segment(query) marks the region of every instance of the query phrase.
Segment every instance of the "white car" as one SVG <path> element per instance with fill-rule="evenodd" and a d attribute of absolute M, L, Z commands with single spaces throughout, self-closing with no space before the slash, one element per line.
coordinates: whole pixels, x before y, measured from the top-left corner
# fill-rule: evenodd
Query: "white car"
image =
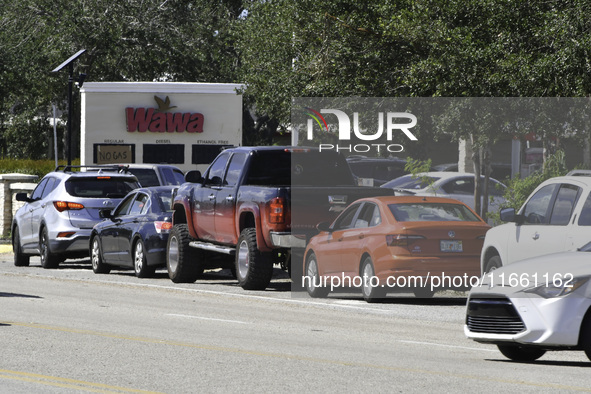
<path fill-rule="evenodd" d="M 485 273 L 497 268 L 524 259 L 564 251 L 573 251 L 591 241 L 591 175 L 582 171 L 578 171 L 566 176 L 548 179 L 537 187 L 528 198 L 517 214 L 513 208 L 501 209 L 501 220 L 507 223 L 495 227 L 487 232 L 481 254 L 481 271 Z"/>
<path fill-rule="evenodd" d="M 404 195 L 435 196 L 455 199 L 461 201 L 474 210 L 475 175 L 470 173 L 448 172 L 441 172 L 430 172 L 420 173 L 416 175 L 405 175 L 384 184 L 380 187 L 390 188 L 394 189 L 396 195 Z M 505 200 L 503 196 L 506 186 L 502 183 L 493 178 L 489 178 L 488 193 L 492 199 L 492 203 L 489 203 L 489 212 L 493 212 L 498 211 Z"/>
<path fill-rule="evenodd" d="M 480 284 L 472 288 L 468 297 L 464 330 L 467 337 L 479 342 L 496 344 L 503 355 L 515 361 L 532 361 L 538 359 L 548 350 L 584 350 L 588 358 L 591 359 L 591 242 L 578 251 L 557 253 L 526 260 L 497 269 L 484 275 Z"/>

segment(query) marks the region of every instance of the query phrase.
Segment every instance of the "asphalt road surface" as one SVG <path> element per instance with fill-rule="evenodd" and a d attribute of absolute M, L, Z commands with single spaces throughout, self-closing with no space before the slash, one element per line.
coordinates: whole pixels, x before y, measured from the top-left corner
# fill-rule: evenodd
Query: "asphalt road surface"
<path fill-rule="evenodd" d="M 211 272 L 193 284 L 173 284 L 162 270 L 152 279 L 138 279 L 129 271 L 114 271 L 107 275 L 94 275 L 88 260 L 67 261 L 57 270 L 43 270 L 35 257 L 29 267 L 14 267 L 11 253 L 0 253 L 0 393 L 139 392 L 190 393 L 211 392 L 448 392 L 568 392 L 591 391 L 591 364 L 582 352 L 549 352 L 535 363 L 518 363 L 507 360 L 491 345 L 478 344 L 465 338 L 463 328 L 465 299 L 461 293 L 439 294 L 432 300 L 416 299 L 410 295 L 396 295 L 379 304 L 367 304 L 358 296 L 342 295 L 323 300 L 292 296 L 289 281 L 278 274 L 267 291 L 247 292 L 238 287 L 227 272 Z"/>

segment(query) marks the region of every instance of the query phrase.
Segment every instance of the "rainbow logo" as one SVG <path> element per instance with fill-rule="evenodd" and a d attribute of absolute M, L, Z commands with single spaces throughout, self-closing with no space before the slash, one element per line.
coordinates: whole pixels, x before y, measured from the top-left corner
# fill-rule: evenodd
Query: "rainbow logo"
<path fill-rule="evenodd" d="M 324 124 L 324 127 L 327 132 L 329 131 L 328 128 L 327 123 L 324 118 L 319 112 L 314 110 L 314 109 L 308 107 L 304 107 L 305 111 L 306 109 L 306 114 L 310 116 L 316 121 L 322 131 L 323 127 L 322 124 Z"/>

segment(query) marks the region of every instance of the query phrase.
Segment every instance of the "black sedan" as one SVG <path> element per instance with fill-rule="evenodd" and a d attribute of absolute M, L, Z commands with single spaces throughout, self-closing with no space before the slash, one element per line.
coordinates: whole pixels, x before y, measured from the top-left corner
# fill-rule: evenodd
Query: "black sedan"
<path fill-rule="evenodd" d="M 156 268 L 166 266 L 166 250 L 169 232 L 172 227 L 172 215 L 171 204 L 173 192 L 179 186 L 159 186 L 157 187 L 139 188 L 129 193 L 114 210 L 101 210 L 101 217 L 106 219 L 94 226 L 90 239 L 90 253 L 93 271 L 97 273 L 108 273 L 115 267 L 134 270 L 137 277 L 149 277 L 154 275 Z"/>

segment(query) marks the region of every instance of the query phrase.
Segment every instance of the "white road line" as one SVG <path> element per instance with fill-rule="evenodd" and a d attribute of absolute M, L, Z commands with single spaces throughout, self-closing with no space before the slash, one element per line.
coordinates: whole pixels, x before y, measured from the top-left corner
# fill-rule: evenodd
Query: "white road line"
<path fill-rule="evenodd" d="M 231 323 L 246 324 L 250 324 L 250 323 L 242 321 L 232 320 L 221 319 L 215 318 L 211 318 L 196 316 L 180 314 L 166 314 L 166 316 L 180 317 L 196 319 L 214 321 Z"/>
<path fill-rule="evenodd" d="M 478 348 L 459 346 L 442 344 L 429 342 L 425 342 L 408 340 L 398 340 L 398 342 L 411 344 L 424 345 L 430 346 L 441 347 L 460 349 L 477 351 L 496 352 L 497 352 L 497 350 L 489 349 Z"/>

